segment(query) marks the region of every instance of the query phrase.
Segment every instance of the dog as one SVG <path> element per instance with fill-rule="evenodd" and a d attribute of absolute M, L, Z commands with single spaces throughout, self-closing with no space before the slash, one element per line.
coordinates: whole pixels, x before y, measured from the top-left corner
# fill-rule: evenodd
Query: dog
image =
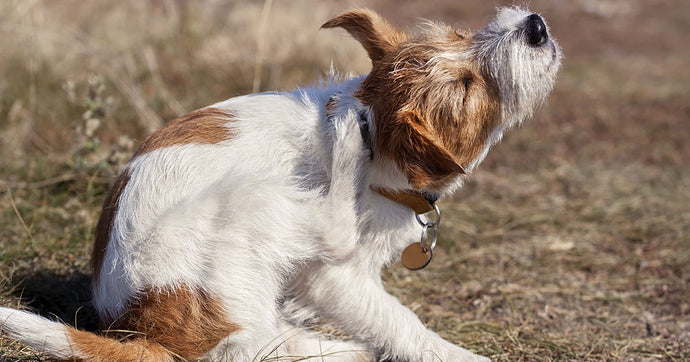
<path fill-rule="evenodd" d="M 99 334 L 79 330 L 28 312 L 0 308 L 0 328 L 11 337 L 59 359 L 102 361 L 165 361 L 181 359 L 249 361 L 270 359 L 348 361 L 478 361 L 486 359 L 444 340 L 424 326 L 417 316 L 384 290 L 380 270 L 401 258 L 409 269 L 422 269 L 431 259 L 440 218 L 436 200 L 457 190 L 507 130 L 527 120 L 552 90 L 563 54 L 540 16 L 516 7 L 498 9 L 497 17 L 479 32 L 457 31 L 441 23 L 428 22 L 414 34 L 402 32 L 371 10 L 349 11 L 326 22 L 322 28 L 343 28 L 362 44 L 373 64 L 370 74 L 345 80 L 333 73 L 325 84 L 290 92 L 249 94 L 202 108 L 167 124 L 144 140 L 106 197 L 97 227 L 92 259 L 93 301 L 105 333 Z M 331 340 L 310 327 L 321 320 L 348 333 L 350 339 Z"/>

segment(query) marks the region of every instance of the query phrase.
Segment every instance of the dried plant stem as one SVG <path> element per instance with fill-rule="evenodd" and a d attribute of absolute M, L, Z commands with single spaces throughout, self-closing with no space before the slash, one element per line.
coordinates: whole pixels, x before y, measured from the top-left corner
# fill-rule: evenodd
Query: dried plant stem
<path fill-rule="evenodd" d="M 164 125 L 164 121 L 148 104 L 141 88 L 136 82 L 136 77 L 132 71 L 128 70 L 126 65 L 121 64 L 124 70 L 119 71 L 112 69 L 105 71 L 108 78 L 119 92 L 127 99 L 134 108 L 139 118 L 139 123 L 150 133 Z M 134 63 L 131 59 L 129 63 Z"/>
<path fill-rule="evenodd" d="M 33 245 L 34 240 L 31 232 L 29 228 L 26 224 L 16 206 L 16 204 L 14 200 L 12 194 L 11 189 L 8 185 L 7 188 L 7 193 L 12 207 L 16 215 L 26 232 L 28 236 Z"/>
<path fill-rule="evenodd" d="M 259 92 L 261 88 L 262 66 L 264 56 L 266 39 L 266 29 L 271 8 L 273 4 L 273 0 L 265 0 L 260 19 L 257 35 L 257 54 L 255 59 L 254 76 L 252 90 L 253 93 Z"/>
<path fill-rule="evenodd" d="M 2 180 L 0 180 L 0 185 L 4 185 L 9 188 L 9 187 L 20 188 L 41 188 L 54 185 L 58 183 L 77 180 L 80 176 L 72 173 L 68 173 L 49 178 L 41 181 L 31 182 L 13 182 Z"/>

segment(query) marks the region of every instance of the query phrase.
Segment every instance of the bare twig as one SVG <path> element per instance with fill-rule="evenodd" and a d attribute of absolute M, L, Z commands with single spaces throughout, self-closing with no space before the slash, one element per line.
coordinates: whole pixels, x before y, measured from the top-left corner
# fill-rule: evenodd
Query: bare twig
<path fill-rule="evenodd" d="M 150 107 L 145 100 L 145 98 L 140 88 L 134 80 L 135 77 L 129 72 L 126 69 L 122 71 L 116 71 L 112 69 L 105 72 L 108 78 L 119 92 L 128 100 L 135 109 L 139 118 L 140 124 L 145 127 L 148 133 L 153 131 L 162 126 L 164 122 Z M 126 72 L 128 76 L 124 76 L 123 72 Z M 127 68 L 124 65 L 122 67 Z"/>
<path fill-rule="evenodd" d="M 17 208 L 12 195 L 11 189 L 8 184 L 6 187 L 7 189 L 7 193 L 12 207 L 17 217 L 24 228 L 29 238 L 33 245 L 34 238 L 33 240 L 32 234 L 30 230 L 24 221 L 20 213 Z"/>
<path fill-rule="evenodd" d="M 79 178 L 79 175 L 75 174 L 64 174 L 58 176 L 52 177 L 41 181 L 33 182 L 13 182 L 4 180 L 0 180 L 0 184 L 4 184 L 9 190 L 10 187 L 21 188 L 41 188 L 53 185 L 58 183 L 75 180 Z"/>
<path fill-rule="evenodd" d="M 143 58 L 145 59 L 147 67 L 157 90 L 170 108 L 175 114 L 181 115 L 186 113 L 185 107 L 169 92 L 169 88 L 162 78 L 159 65 L 154 50 L 151 46 L 147 46 L 142 51 Z"/>
<path fill-rule="evenodd" d="M 255 59 L 254 76 L 252 90 L 253 93 L 259 92 L 261 88 L 262 66 L 265 49 L 266 37 L 266 29 L 271 8 L 273 4 L 273 0 L 265 0 L 260 19 L 257 35 L 257 54 Z"/>

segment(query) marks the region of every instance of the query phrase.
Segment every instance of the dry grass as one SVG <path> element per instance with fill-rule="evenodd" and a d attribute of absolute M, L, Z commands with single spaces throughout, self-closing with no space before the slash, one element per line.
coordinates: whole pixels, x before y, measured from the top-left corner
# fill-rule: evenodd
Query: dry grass
<path fill-rule="evenodd" d="M 628 1 L 619 0 L 558 2 L 533 0 L 529 6 L 545 15 L 564 48 L 566 61 L 553 96 L 529 126 L 510 135 L 490 156 L 459 195 L 442 203 L 444 214 L 439 251 L 429 269 L 411 273 L 396 265 L 387 272 L 388 288 L 445 337 L 498 360 L 687 360 L 690 356 L 690 136 L 690 50 L 686 38 L 690 28 L 690 4 L 682 0 Z M 96 327 L 88 303 L 88 256 L 99 205 L 112 178 L 136 144 L 153 127 L 180 114 L 215 101 L 251 91 L 258 82 L 262 89 L 287 89 L 314 82 L 331 64 L 344 71 L 367 72 L 368 64 L 363 51 L 342 32 L 316 30 L 322 21 L 356 2 L 274 1 L 262 37 L 257 36 L 264 2 L 49 2 L 5 1 L 0 6 L 0 160 L 0 304 L 27 306 L 87 329 Z M 369 4 L 400 24 L 413 24 L 417 17 L 437 18 L 464 28 L 476 28 L 490 19 L 494 10 L 483 1 L 395 2 L 380 1 Z M 8 339 L 0 339 L 1 360 L 38 360 L 42 357 Z"/>

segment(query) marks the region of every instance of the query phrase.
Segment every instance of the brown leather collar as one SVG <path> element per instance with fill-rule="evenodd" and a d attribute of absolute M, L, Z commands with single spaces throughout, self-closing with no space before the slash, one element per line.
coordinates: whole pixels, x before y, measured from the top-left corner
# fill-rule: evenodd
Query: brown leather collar
<path fill-rule="evenodd" d="M 415 190 L 393 190 L 371 185 L 370 189 L 384 197 L 410 208 L 417 214 L 423 214 L 434 209 L 434 204 L 440 196 Z"/>

